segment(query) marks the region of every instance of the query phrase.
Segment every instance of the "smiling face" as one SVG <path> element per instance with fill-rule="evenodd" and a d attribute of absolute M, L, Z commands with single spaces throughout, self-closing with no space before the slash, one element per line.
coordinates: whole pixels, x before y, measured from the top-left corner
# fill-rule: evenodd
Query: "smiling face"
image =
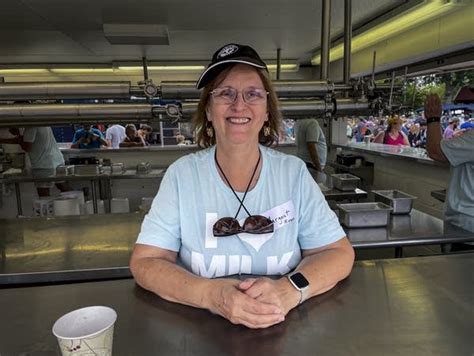
<path fill-rule="evenodd" d="M 236 100 L 231 104 L 222 103 L 215 97 L 211 96 L 207 109 L 207 116 L 209 121 L 211 121 L 215 131 L 217 144 L 258 144 L 259 136 L 259 132 L 267 119 L 267 98 L 261 102 L 249 104 L 245 102 L 242 95 L 242 91 L 249 88 L 265 90 L 263 83 L 255 68 L 247 65 L 240 64 L 233 67 L 221 83 L 219 83 L 218 88 L 228 87 L 236 89 L 238 93 Z"/>

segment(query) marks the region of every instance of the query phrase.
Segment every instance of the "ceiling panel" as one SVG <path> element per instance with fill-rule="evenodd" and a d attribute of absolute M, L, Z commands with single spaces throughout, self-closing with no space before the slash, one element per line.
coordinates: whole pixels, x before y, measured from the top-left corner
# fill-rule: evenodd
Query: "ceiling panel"
<path fill-rule="evenodd" d="M 138 60 L 145 54 L 149 60 L 207 60 L 218 47 L 229 42 L 247 43 L 255 47 L 265 59 L 275 59 L 277 48 L 282 48 L 282 59 L 296 59 L 304 63 L 319 45 L 321 1 L 297 0 L 245 0 L 233 1 L 211 0 L 77 0 L 73 1 L 57 0 L 0 0 L 0 11 L 2 15 L 0 41 L 0 63 L 34 63 L 46 61 L 50 63 L 102 63 L 117 60 Z M 170 46 L 156 46 L 110 45 L 102 33 L 102 23 L 155 24 L 168 25 Z M 382 11 L 404 1 L 374 0 L 353 0 L 353 24 L 372 18 Z M 343 0 L 332 0 L 332 35 L 341 34 L 343 27 Z"/>

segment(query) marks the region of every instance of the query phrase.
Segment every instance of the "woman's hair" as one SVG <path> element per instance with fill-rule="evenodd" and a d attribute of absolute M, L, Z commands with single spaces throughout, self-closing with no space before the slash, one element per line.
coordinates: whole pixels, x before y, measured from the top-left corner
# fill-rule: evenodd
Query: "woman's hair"
<path fill-rule="evenodd" d="M 386 133 L 389 133 L 391 130 L 394 123 L 400 122 L 401 124 L 401 119 L 398 115 L 394 115 L 387 120 L 388 124 L 387 126 Z"/>
<path fill-rule="evenodd" d="M 210 101 L 210 92 L 216 88 L 226 77 L 236 64 L 231 64 L 224 69 L 207 85 L 203 88 L 198 106 L 197 111 L 192 120 L 192 128 L 196 133 L 196 143 L 201 147 L 208 147 L 216 143 L 216 138 L 214 134 L 212 138 L 209 136 L 207 130 L 212 124 L 208 119 L 206 112 Z M 263 83 L 265 89 L 268 93 L 267 101 L 268 121 L 264 122 L 264 127 L 268 126 L 270 130 L 270 134 L 265 136 L 262 128 L 259 133 L 259 143 L 268 146 L 277 143 L 281 128 L 282 117 L 279 108 L 278 99 L 268 72 L 264 70 L 255 68 L 259 76 Z"/>

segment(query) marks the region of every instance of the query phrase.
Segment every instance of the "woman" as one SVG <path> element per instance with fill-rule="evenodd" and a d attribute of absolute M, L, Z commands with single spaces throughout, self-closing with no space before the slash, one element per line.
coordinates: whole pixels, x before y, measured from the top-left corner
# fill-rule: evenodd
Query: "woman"
<path fill-rule="evenodd" d="M 374 143 L 381 143 L 391 145 L 405 145 L 409 146 L 410 144 L 406 135 L 401 131 L 401 127 L 402 121 L 398 116 L 394 116 L 388 119 L 388 125 L 386 130 L 379 133 L 375 138 Z"/>
<path fill-rule="evenodd" d="M 242 324 L 252 328 L 265 328 L 283 321 L 288 312 L 306 299 L 329 290 L 350 273 L 354 258 L 354 252 L 336 218 L 302 161 L 295 157 L 282 154 L 267 147 L 276 142 L 281 123 L 278 101 L 265 64 L 251 47 L 234 44 L 229 44 L 217 51 L 208 67 L 198 80 L 197 87 L 203 89 L 194 122 L 198 144 L 207 148 L 197 153 L 183 157 L 169 167 L 149 213 L 145 218 L 130 263 L 131 270 L 138 284 L 167 300 L 210 310 L 237 324 Z M 232 276 L 238 274 L 250 274 L 261 276 L 240 281 L 233 278 L 212 278 Z M 264 275 L 279 275 L 279 279 L 269 279 Z"/>

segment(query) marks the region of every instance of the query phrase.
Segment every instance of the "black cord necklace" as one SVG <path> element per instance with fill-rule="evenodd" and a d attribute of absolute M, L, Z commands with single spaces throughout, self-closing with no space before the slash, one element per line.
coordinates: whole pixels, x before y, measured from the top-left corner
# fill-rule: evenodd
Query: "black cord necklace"
<path fill-rule="evenodd" d="M 215 156 L 214 156 L 216 164 L 219 170 L 235 196 L 240 203 L 239 209 L 238 210 L 235 216 L 236 219 L 242 206 L 249 216 L 252 216 L 243 204 L 244 201 L 252 182 L 255 175 L 261 159 L 261 154 L 259 149 L 259 157 L 256 165 L 253 172 L 250 180 L 248 184 L 242 200 L 239 197 L 236 193 L 225 174 L 219 163 L 217 159 L 217 148 L 215 151 Z"/>

